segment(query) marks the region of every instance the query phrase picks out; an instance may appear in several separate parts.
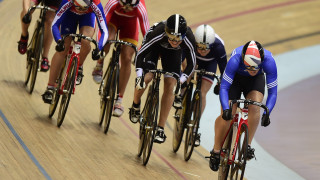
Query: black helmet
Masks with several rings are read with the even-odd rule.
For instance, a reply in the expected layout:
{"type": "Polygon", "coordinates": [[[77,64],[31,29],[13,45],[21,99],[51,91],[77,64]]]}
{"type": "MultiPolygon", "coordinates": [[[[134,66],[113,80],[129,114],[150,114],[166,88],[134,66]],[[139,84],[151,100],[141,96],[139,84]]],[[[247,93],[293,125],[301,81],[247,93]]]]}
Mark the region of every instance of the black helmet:
{"type": "Polygon", "coordinates": [[[183,39],[185,37],[187,30],[187,23],[184,17],[178,14],[173,14],[175,15],[171,15],[167,20],[165,26],[165,31],[169,38],[169,39],[178,41],[183,39]]]}
{"type": "Polygon", "coordinates": [[[243,46],[242,55],[242,60],[245,66],[250,69],[255,70],[259,69],[264,59],[264,50],[262,46],[259,42],[253,40],[248,42],[243,46]]]}
{"type": "Polygon", "coordinates": [[[123,6],[130,6],[134,7],[138,5],[140,1],[141,0],[119,0],[120,4],[123,6]]]}

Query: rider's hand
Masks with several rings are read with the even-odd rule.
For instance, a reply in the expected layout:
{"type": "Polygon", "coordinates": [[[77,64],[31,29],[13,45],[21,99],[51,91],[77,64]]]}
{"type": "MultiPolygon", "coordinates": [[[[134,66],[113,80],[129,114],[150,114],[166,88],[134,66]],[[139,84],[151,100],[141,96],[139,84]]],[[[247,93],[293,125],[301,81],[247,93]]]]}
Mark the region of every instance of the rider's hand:
{"type": "Polygon", "coordinates": [[[220,83],[217,83],[215,87],[214,88],[214,92],[213,90],[214,94],[219,95],[220,87],[220,83]]]}
{"type": "Polygon", "coordinates": [[[100,58],[99,49],[94,49],[92,52],[92,59],[95,60],[99,60],[100,58]]]}
{"type": "Polygon", "coordinates": [[[64,45],[64,41],[60,39],[59,39],[55,48],[57,52],[61,52],[64,51],[65,47],[64,45]]]}
{"type": "Polygon", "coordinates": [[[270,123],[270,118],[265,114],[264,113],[261,119],[261,126],[267,127],[271,122],[270,123]]]}
{"type": "Polygon", "coordinates": [[[141,89],[145,89],[146,87],[146,85],[144,81],[144,77],[142,76],[140,76],[136,78],[136,84],[135,85],[136,89],[141,90],[141,89]]]}
{"type": "Polygon", "coordinates": [[[28,13],[24,15],[22,19],[23,23],[28,24],[30,24],[31,20],[31,18],[30,13],[29,15],[28,13]]]}
{"type": "Polygon", "coordinates": [[[223,111],[223,113],[222,118],[227,121],[232,119],[232,109],[227,109],[223,111]]]}

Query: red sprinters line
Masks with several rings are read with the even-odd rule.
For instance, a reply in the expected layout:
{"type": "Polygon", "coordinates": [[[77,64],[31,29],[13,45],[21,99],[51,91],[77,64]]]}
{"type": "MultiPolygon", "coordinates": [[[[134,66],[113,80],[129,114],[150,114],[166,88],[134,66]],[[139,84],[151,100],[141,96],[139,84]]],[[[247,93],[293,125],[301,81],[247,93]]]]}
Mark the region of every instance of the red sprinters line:
{"type": "Polygon", "coordinates": [[[249,10],[228,15],[216,18],[199,23],[198,23],[191,25],[190,24],[190,28],[195,28],[200,25],[203,24],[209,24],[220,21],[233,18],[236,17],[257,12],[268,10],[281,7],[287,6],[299,3],[309,2],[314,0],[296,0],[294,1],[290,1],[277,4],[269,5],[270,6],[261,7],[254,9],[249,10]]]}

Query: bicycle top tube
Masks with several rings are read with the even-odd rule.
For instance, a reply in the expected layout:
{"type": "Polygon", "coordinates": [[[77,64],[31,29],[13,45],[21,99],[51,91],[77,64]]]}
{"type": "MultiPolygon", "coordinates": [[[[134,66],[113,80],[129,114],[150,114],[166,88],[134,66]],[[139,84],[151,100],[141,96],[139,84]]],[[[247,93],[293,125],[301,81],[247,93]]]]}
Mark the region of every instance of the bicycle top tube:
{"type": "Polygon", "coordinates": [[[266,113],[266,116],[269,117],[269,110],[267,106],[262,103],[251,100],[243,99],[234,99],[236,100],[232,100],[230,103],[230,107],[234,106],[232,105],[236,103],[250,104],[258,106],[264,109],[266,113]]]}

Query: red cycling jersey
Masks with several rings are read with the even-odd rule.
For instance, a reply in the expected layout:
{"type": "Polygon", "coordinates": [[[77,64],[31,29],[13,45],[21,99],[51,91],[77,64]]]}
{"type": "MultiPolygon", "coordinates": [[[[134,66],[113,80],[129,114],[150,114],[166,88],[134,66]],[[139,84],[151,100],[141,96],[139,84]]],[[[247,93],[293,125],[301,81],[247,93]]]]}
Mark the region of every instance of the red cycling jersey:
{"type": "Polygon", "coordinates": [[[106,16],[106,18],[107,24],[113,26],[116,30],[120,29],[119,39],[135,44],[136,46],[138,42],[139,30],[139,25],[140,23],[140,28],[142,32],[143,37],[144,36],[149,28],[150,27],[146,8],[145,2],[144,0],[140,0],[139,4],[137,6],[133,7],[132,11],[125,12],[120,4],[118,0],[109,0],[105,7],[104,8],[104,12],[106,16]]]}

